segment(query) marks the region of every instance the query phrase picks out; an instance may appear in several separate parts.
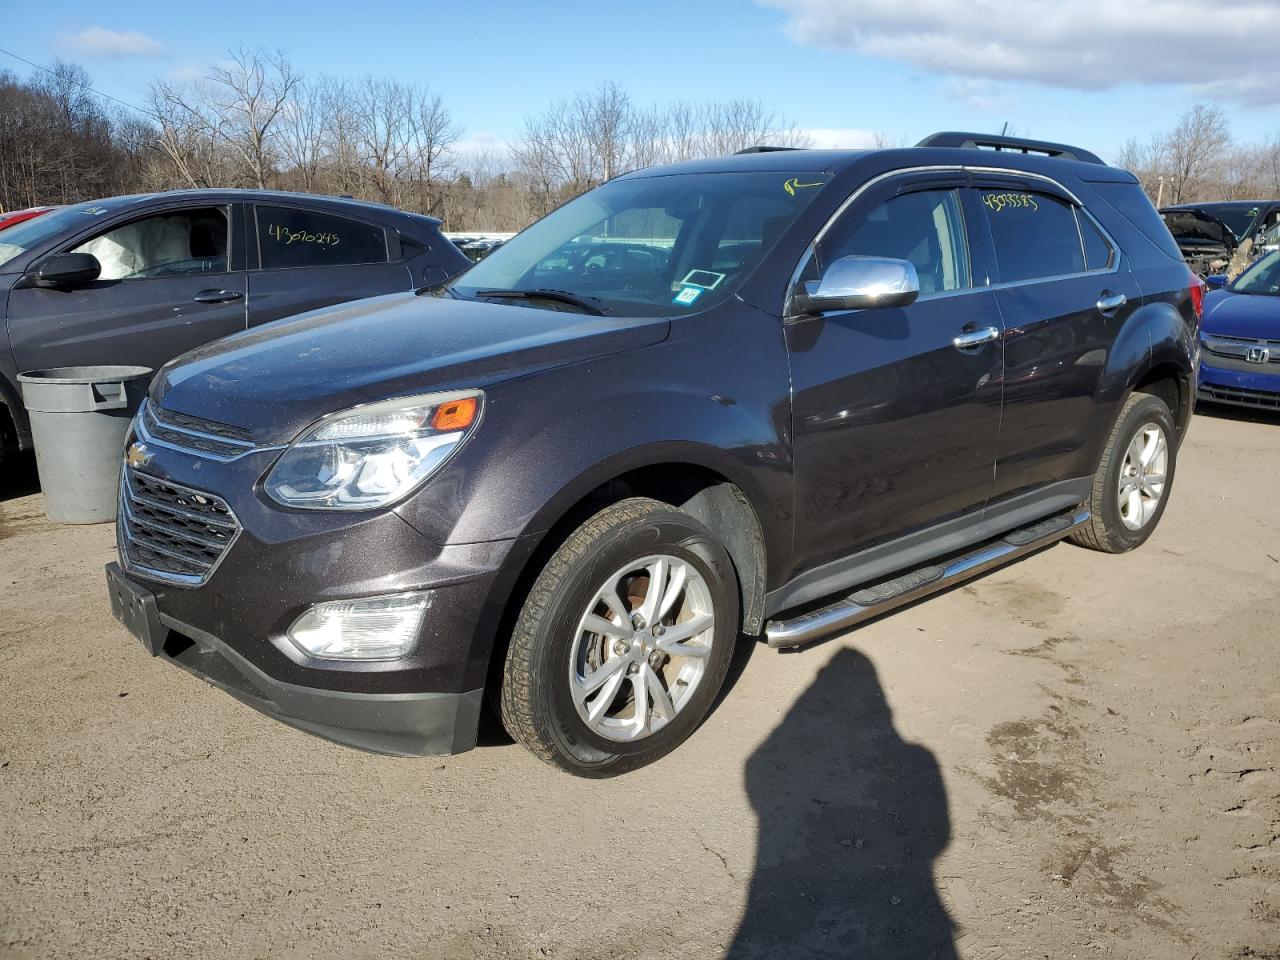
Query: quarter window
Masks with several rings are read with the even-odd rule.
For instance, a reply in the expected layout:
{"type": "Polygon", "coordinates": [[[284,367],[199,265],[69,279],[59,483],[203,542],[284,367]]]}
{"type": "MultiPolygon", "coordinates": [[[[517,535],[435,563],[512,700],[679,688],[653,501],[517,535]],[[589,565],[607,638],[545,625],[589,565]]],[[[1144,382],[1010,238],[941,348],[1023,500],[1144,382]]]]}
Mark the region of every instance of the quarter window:
{"type": "Polygon", "coordinates": [[[259,206],[255,212],[262,269],[381,263],[388,260],[384,230],[380,227],[343,217],[287,207],[259,206]]]}
{"type": "Polygon", "coordinates": [[[980,192],[991,230],[1001,282],[1028,281],[1085,272],[1084,252],[1074,210],[1070,204],[1044,194],[1023,191],[987,189],[980,192]]]}
{"type": "Polygon", "coordinates": [[[836,236],[823,243],[822,267],[844,256],[876,256],[907,260],[915,266],[919,279],[921,297],[971,287],[969,255],[958,193],[954,190],[926,190],[893,197],[864,215],[853,217],[843,232],[838,225],[836,236]]]}

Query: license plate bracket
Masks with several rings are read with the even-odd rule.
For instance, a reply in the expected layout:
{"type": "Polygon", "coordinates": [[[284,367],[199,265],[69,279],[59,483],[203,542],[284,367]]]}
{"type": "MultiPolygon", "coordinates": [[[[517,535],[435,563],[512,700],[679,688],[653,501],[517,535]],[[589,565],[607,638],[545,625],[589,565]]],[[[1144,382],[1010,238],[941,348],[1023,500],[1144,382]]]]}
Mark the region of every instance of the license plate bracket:
{"type": "Polygon", "coordinates": [[[128,580],[117,564],[112,563],[106,566],[106,575],[113,616],[135,637],[152,656],[158,656],[170,631],[160,622],[155,595],[128,580]]]}

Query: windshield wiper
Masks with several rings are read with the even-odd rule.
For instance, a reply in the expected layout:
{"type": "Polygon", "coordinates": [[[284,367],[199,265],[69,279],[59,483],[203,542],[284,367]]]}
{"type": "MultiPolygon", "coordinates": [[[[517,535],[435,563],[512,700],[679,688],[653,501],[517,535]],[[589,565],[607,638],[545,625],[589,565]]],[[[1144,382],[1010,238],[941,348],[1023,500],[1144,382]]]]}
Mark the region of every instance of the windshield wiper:
{"type": "Polygon", "coordinates": [[[446,279],[421,286],[414,291],[417,296],[421,296],[430,294],[434,295],[444,292],[454,299],[460,299],[460,296],[451,287],[447,286],[452,280],[446,279]]]}
{"type": "Polygon", "coordinates": [[[554,301],[575,306],[588,313],[599,316],[604,316],[608,310],[586,298],[564,291],[545,288],[528,290],[516,289],[496,289],[480,290],[475,293],[475,298],[541,299],[554,301]]]}

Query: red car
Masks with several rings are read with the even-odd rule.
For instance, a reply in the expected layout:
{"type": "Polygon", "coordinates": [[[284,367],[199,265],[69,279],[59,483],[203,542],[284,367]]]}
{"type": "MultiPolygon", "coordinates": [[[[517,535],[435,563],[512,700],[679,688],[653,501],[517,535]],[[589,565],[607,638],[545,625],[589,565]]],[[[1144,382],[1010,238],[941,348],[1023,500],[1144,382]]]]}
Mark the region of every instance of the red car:
{"type": "Polygon", "coordinates": [[[55,209],[55,206],[38,206],[4,213],[0,211],[0,230],[34,218],[55,209]]]}

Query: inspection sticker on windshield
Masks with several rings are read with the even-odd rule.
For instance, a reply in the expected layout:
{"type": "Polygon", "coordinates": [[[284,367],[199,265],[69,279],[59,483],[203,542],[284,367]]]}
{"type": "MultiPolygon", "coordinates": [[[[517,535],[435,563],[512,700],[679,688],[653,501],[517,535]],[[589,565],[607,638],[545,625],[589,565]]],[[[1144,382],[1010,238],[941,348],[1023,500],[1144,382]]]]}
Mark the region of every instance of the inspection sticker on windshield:
{"type": "Polygon", "coordinates": [[[678,305],[692,305],[703,293],[704,289],[696,286],[686,285],[677,293],[672,302],[678,305]]]}
{"type": "Polygon", "coordinates": [[[703,269],[693,269],[680,282],[682,286],[690,286],[713,291],[725,278],[725,274],[703,269]]]}

